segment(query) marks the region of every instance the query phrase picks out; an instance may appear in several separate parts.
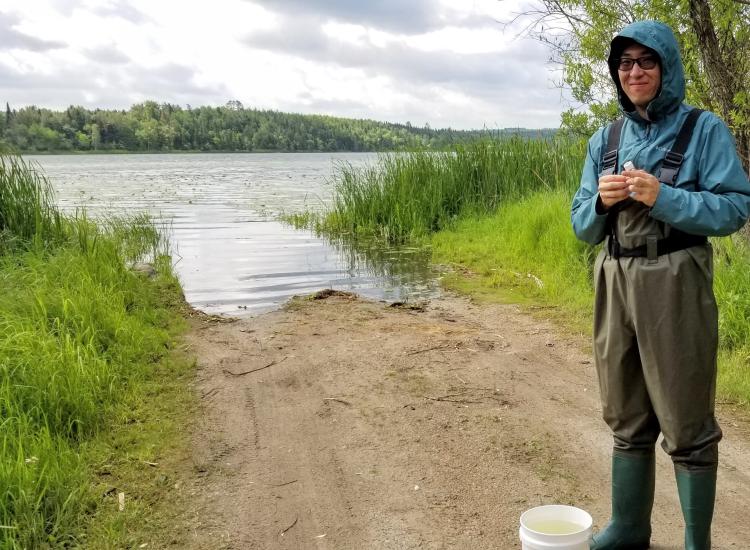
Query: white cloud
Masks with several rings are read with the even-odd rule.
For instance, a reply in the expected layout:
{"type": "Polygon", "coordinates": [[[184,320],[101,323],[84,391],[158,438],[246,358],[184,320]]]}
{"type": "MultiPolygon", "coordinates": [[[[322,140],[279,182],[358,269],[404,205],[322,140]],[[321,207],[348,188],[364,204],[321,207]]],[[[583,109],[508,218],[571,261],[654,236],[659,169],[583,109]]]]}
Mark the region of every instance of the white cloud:
{"type": "Polygon", "coordinates": [[[0,10],[0,99],[16,107],[31,103],[61,109],[72,103],[105,108],[127,108],[133,103],[147,99],[182,104],[221,104],[236,98],[246,106],[300,112],[311,112],[459,128],[521,126],[557,126],[562,108],[559,91],[552,87],[545,49],[535,42],[519,42],[495,20],[509,18],[515,4],[493,0],[385,0],[365,3],[346,0],[213,0],[210,4],[172,0],[4,0],[0,10]]]}

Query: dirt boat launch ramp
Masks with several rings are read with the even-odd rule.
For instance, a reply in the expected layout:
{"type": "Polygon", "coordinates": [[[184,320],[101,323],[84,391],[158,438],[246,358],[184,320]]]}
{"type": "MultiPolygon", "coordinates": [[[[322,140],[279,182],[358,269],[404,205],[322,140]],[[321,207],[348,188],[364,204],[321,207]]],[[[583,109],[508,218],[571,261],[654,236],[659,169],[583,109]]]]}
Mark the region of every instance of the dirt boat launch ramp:
{"type": "MultiPolygon", "coordinates": [[[[193,504],[187,547],[211,549],[519,549],[518,520],[524,510],[543,503],[570,503],[590,511],[598,528],[609,518],[609,481],[611,437],[600,416],[597,382],[585,337],[561,337],[554,327],[509,305],[477,305],[458,297],[445,297],[423,304],[391,306],[328,290],[313,298],[295,299],[284,309],[249,319],[228,322],[197,316],[188,341],[198,360],[197,390],[203,407],[196,425],[189,488],[193,504]]],[[[748,419],[725,406],[718,411],[724,432],[714,528],[714,549],[750,549],[750,452],[748,419]]],[[[682,522],[670,460],[658,450],[653,549],[682,549],[682,522]]]]}

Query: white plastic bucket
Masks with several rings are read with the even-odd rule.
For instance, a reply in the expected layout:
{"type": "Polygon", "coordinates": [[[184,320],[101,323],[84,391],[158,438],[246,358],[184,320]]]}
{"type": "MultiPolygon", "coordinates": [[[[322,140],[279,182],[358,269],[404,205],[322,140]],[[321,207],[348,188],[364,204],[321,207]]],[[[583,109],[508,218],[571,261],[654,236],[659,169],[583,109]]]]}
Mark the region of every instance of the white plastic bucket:
{"type": "Polygon", "coordinates": [[[593,521],[591,515],[577,507],[562,505],[546,505],[533,508],[523,513],[520,519],[520,537],[523,550],[589,550],[593,521]]]}

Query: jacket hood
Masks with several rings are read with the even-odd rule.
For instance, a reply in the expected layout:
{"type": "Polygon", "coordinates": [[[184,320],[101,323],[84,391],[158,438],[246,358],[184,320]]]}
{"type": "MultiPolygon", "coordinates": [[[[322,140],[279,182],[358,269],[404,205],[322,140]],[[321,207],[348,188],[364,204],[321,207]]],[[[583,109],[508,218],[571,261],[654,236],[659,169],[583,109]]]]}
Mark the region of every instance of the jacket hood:
{"type": "Polygon", "coordinates": [[[685,81],[684,70],[680,55],[677,41],[671,29],[665,24],[655,21],[638,21],[627,26],[612,40],[608,60],[611,75],[617,88],[619,103],[625,113],[635,112],[635,107],[625,94],[620,83],[617,66],[613,63],[627,46],[635,42],[653,50],[660,57],[661,73],[661,86],[657,96],[647,105],[647,112],[651,120],[658,120],[679,107],[685,96],[685,81]]]}

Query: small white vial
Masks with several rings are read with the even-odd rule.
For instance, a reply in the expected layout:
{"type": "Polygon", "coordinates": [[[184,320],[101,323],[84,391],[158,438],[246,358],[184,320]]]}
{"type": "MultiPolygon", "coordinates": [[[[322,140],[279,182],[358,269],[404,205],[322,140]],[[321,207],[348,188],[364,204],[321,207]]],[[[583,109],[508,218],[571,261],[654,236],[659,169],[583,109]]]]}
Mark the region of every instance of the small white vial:
{"type": "MultiPolygon", "coordinates": [[[[636,169],[635,166],[632,161],[628,160],[623,165],[624,170],[630,171],[636,169]]],[[[635,192],[630,192],[629,195],[632,198],[634,198],[636,194],[635,192]]]]}

